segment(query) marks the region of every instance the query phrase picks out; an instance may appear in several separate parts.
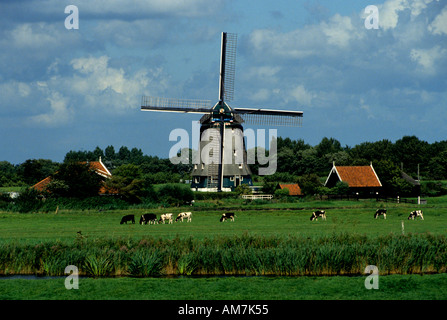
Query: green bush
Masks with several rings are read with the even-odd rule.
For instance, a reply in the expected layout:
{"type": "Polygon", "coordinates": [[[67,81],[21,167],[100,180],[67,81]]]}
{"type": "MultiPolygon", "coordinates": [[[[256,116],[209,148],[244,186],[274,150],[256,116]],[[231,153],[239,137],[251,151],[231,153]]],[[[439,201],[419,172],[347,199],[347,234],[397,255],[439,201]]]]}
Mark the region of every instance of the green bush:
{"type": "Polygon", "coordinates": [[[180,184],[167,184],[163,186],[158,190],[158,196],[160,201],[168,204],[172,206],[177,206],[189,203],[195,198],[193,192],[188,185],[180,184]]]}

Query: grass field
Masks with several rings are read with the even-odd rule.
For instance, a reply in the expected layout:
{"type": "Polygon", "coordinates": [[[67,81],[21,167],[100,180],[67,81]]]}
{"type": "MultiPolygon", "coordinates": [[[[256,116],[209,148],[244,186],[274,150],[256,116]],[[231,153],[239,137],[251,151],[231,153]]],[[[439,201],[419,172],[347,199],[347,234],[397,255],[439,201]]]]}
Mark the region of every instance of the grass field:
{"type": "MultiPolygon", "coordinates": [[[[429,234],[443,236],[447,235],[447,197],[429,199],[427,205],[421,206],[425,220],[407,220],[410,211],[417,209],[418,205],[379,203],[372,201],[315,201],[309,202],[242,205],[229,201],[223,205],[236,213],[236,222],[219,223],[219,218],[223,211],[217,209],[215,203],[198,203],[196,208],[192,207],[150,210],[136,209],[121,211],[60,211],[56,213],[35,213],[25,214],[0,212],[0,244],[35,245],[55,242],[69,246],[79,240],[79,230],[84,240],[95,241],[103,239],[125,241],[136,241],[149,238],[160,239],[195,239],[199,241],[225,237],[250,235],[260,237],[275,237],[279,238],[300,237],[315,239],[336,234],[362,235],[372,239],[389,235],[429,234]],[[193,211],[192,223],[175,223],[171,225],[138,225],[139,215],[148,212],[161,213],[172,212],[176,215],[180,211],[193,211]],[[322,208],[327,211],[327,220],[310,221],[311,211],[322,208]],[[136,224],[120,225],[121,216],[135,213],[136,224]],[[388,209],[387,219],[373,219],[375,209],[384,207],[388,209]]],[[[0,279],[0,299],[216,299],[220,299],[228,292],[240,292],[233,299],[447,299],[447,294],[445,290],[446,274],[431,275],[404,275],[382,276],[380,290],[366,290],[363,285],[364,277],[222,277],[126,278],[107,278],[103,279],[81,278],[81,291],[66,290],[61,279],[24,280],[20,279],[0,279]],[[180,292],[188,292],[186,297],[180,292]]]]}
{"type": "Polygon", "coordinates": [[[0,213],[0,242],[18,241],[23,242],[40,242],[49,240],[72,241],[77,237],[77,232],[81,231],[82,235],[89,238],[109,238],[128,237],[136,239],[147,236],[167,238],[192,236],[199,239],[206,237],[217,237],[221,235],[239,235],[245,233],[264,235],[296,235],[314,237],[335,233],[353,233],[373,236],[402,233],[402,221],[405,233],[416,233],[447,234],[447,205],[439,204],[423,207],[425,220],[407,220],[410,211],[415,209],[418,205],[402,204],[386,204],[388,210],[387,219],[380,218],[375,220],[373,217],[376,207],[386,205],[373,202],[334,202],[316,202],[301,209],[295,204],[295,210],[287,210],[288,206],[276,209],[274,205],[255,208],[248,207],[243,210],[232,208],[236,215],[236,222],[218,222],[223,211],[214,209],[197,211],[190,207],[182,208],[149,210],[137,209],[122,211],[60,211],[56,213],[0,213]],[[193,212],[192,223],[180,223],[153,225],[139,225],[138,220],[141,213],[152,212],[157,214],[169,212],[176,214],[187,210],[193,212]],[[326,208],[327,220],[310,221],[311,211],[322,207],[326,208]],[[135,214],[136,224],[119,225],[121,217],[127,214],[135,214]]]}

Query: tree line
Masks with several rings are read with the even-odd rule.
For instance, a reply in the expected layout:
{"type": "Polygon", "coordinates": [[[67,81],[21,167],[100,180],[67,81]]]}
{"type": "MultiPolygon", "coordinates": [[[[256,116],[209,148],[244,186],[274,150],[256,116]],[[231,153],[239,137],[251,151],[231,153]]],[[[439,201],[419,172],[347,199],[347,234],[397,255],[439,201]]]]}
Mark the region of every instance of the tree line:
{"type": "Polygon", "coordinates": [[[43,159],[30,159],[18,165],[14,165],[6,161],[0,161],[0,187],[31,186],[59,170],[61,166],[68,163],[98,161],[100,157],[106,167],[114,174],[115,170],[122,166],[131,164],[136,166],[139,172],[149,184],[170,183],[178,183],[181,179],[188,178],[193,166],[182,164],[176,165],[172,164],[170,160],[152,156],[144,155],[141,149],[134,148],[130,149],[125,146],[120,147],[116,152],[114,146],[108,146],[103,151],[100,147],[96,147],[93,151],[75,151],[71,150],[66,154],[62,163],[55,162],[51,160],[43,159]]]}
{"type": "MultiPolygon", "coordinates": [[[[387,193],[401,193],[410,188],[401,175],[402,170],[415,179],[419,176],[422,180],[447,180],[447,140],[431,143],[421,140],[415,136],[405,136],[395,142],[386,139],[374,142],[364,142],[353,147],[344,146],[334,138],[323,138],[319,144],[312,146],[300,139],[296,140],[277,137],[277,170],[274,175],[261,177],[253,176],[255,181],[262,181],[267,188],[272,188],[275,182],[297,182],[310,194],[315,193],[327,176],[334,162],[338,165],[368,165],[372,163],[387,193]]],[[[145,195],[141,190],[150,191],[152,185],[164,183],[177,183],[182,180],[189,180],[193,164],[174,164],[168,159],[144,155],[141,149],[122,146],[116,151],[114,146],[108,146],[103,150],[98,146],[92,151],[68,151],[62,163],[44,159],[30,159],[19,165],[14,165],[6,161],[0,161],[0,187],[30,186],[51,175],[59,176],[50,187],[54,193],[63,196],[71,193],[61,177],[64,170],[70,171],[69,165],[75,163],[101,160],[112,173],[113,179],[107,182],[111,189],[121,190],[129,200],[135,201],[145,195]]],[[[256,164],[252,164],[252,172],[258,172],[256,164]]],[[[341,193],[345,187],[339,186],[341,193]]]]}

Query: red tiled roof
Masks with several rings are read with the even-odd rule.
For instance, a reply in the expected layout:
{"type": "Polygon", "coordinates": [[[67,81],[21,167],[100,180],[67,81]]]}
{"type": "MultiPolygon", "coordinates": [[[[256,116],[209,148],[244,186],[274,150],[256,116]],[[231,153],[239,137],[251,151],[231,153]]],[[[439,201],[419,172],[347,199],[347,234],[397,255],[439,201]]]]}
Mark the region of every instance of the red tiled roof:
{"type": "Polygon", "coordinates": [[[301,190],[298,184],[279,184],[279,186],[282,190],[283,189],[287,188],[289,191],[289,195],[293,196],[296,195],[301,195],[301,190]]]}
{"type": "Polygon", "coordinates": [[[372,166],[334,166],[330,174],[331,174],[335,171],[341,181],[348,183],[349,187],[381,187],[382,185],[374,170],[372,166]]]}
{"type": "Polygon", "coordinates": [[[47,186],[51,181],[51,177],[46,177],[46,178],[42,180],[33,186],[31,187],[33,188],[40,192],[46,191],[45,190],[47,186]]]}
{"type": "MultiPolygon", "coordinates": [[[[94,170],[97,174],[106,178],[111,178],[112,175],[109,171],[101,161],[101,159],[98,161],[94,161],[88,162],[89,166],[89,168],[94,170]]],[[[46,178],[42,180],[31,187],[38,191],[43,192],[51,181],[51,177],[46,177],[46,178]]],[[[116,193],[116,191],[110,190],[106,190],[104,186],[103,185],[100,189],[99,193],[101,194],[110,193],[116,193]]],[[[87,163],[85,162],[80,162],[83,163],[87,163]]]]}
{"type": "MultiPolygon", "coordinates": [[[[88,162],[89,166],[89,168],[95,170],[97,174],[98,174],[106,178],[111,177],[111,173],[109,171],[104,165],[101,161],[90,161],[92,162],[88,162]]],[[[81,163],[85,163],[87,162],[83,162],[81,163]]]]}

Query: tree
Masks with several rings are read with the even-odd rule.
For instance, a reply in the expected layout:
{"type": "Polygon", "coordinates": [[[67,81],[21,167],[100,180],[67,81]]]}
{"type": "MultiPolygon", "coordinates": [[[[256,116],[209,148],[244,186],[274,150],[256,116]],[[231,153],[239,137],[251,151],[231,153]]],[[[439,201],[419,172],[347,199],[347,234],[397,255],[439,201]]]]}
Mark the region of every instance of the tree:
{"type": "Polygon", "coordinates": [[[427,142],[419,140],[416,136],[404,136],[403,138],[396,141],[394,145],[393,152],[390,160],[399,165],[403,164],[405,172],[411,175],[417,175],[417,168],[418,164],[424,164],[428,163],[430,157],[427,154],[427,150],[429,150],[427,142]]]}
{"type": "Polygon", "coordinates": [[[274,194],[275,191],[277,186],[277,182],[272,182],[267,179],[264,179],[263,181],[262,188],[262,192],[265,194],[274,194]]]}
{"type": "Polygon", "coordinates": [[[27,160],[19,166],[18,170],[20,173],[24,182],[29,185],[32,185],[40,181],[48,176],[57,170],[58,164],[50,160],[38,159],[30,159],[32,160],[27,160]]]}
{"type": "Polygon", "coordinates": [[[111,178],[106,181],[105,185],[107,190],[112,190],[117,193],[128,202],[135,203],[139,203],[145,195],[145,184],[142,178],[142,174],[141,170],[138,165],[132,164],[124,164],[114,170],[111,178]]]}
{"type": "Polygon", "coordinates": [[[0,161],[0,186],[14,186],[19,185],[24,183],[22,182],[21,182],[15,166],[6,161],[0,161]]]}
{"type": "Polygon", "coordinates": [[[382,160],[375,163],[373,163],[375,171],[379,178],[382,185],[382,189],[381,193],[392,195],[394,195],[396,191],[396,186],[395,184],[397,180],[401,178],[401,172],[398,166],[393,163],[392,161],[388,160],[382,160]]]}
{"type": "Polygon", "coordinates": [[[58,196],[80,198],[84,198],[93,196],[97,196],[102,183],[102,179],[92,168],[91,170],[87,163],[69,162],[61,165],[58,171],[52,176],[52,180],[58,180],[63,182],[67,187],[56,189],[60,192],[53,195],[58,196]]]}
{"type": "Polygon", "coordinates": [[[316,146],[317,156],[322,157],[327,154],[334,153],[341,151],[343,150],[339,141],[333,138],[330,138],[324,137],[320,143],[316,146]]]}
{"type": "Polygon", "coordinates": [[[348,183],[342,181],[338,181],[334,187],[332,188],[332,192],[335,194],[340,195],[344,195],[349,194],[349,190],[350,191],[348,183]]]}
{"type": "Polygon", "coordinates": [[[315,174],[307,174],[302,176],[299,180],[299,185],[301,189],[303,194],[308,195],[312,195],[316,194],[318,190],[322,185],[320,181],[320,178],[315,174]]]}
{"type": "Polygon", "coordinates": [[[106,147],[104,154],[105,155],[105,159],[109,161],[115,160],[116,158],[115,150],[113,146],[111,144],[110,146],[106,147]]]}
{"type": "Polygon", "coordinates": [[[439,153],[439,155],[432,158],[431,159],[428,164],[428,173],[430,178],[438,180],[447,179],[447,151],[442,151],[444,152],[439,153]]]}

